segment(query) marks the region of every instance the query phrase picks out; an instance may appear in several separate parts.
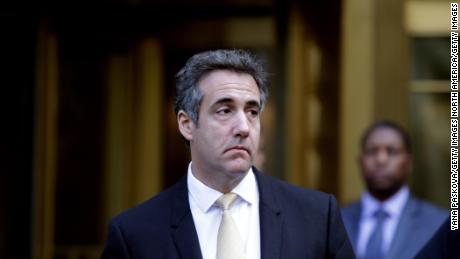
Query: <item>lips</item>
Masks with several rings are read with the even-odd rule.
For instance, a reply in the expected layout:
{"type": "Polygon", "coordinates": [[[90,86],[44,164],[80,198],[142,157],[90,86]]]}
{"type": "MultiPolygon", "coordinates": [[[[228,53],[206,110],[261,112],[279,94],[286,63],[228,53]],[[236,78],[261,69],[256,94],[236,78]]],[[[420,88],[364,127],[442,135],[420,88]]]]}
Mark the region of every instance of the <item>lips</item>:
{"type": "Polygon", "coordinates": [[[230,148],[226,150],[225,151],[225,152],[234,150],[239,151],[246,151],[249,155],[250,153],[249,149],[245,148],[247,147],[241,146],[235,146],[230,148]]]}

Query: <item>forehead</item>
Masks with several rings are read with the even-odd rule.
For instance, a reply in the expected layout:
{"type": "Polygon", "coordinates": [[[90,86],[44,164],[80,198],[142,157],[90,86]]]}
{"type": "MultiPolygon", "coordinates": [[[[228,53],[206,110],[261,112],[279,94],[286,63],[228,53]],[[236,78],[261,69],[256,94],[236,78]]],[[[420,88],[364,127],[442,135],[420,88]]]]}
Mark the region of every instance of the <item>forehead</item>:
{"type": "Polygon", "coordinates": [[[371,146],[382,145],[389,146],[387,145],[398,146],[404,146],[403,139],[401,133],[394,129],[386,127],[381,127],[383,128],[378,128],[374,129],[369,133],[365,142],[365,147],[371,146]]]}
{"type": "Polygon", "coordinates": [[[253,77],[249,74],[240,72],[236,72],[228,70],[215,70],[206,74],[199,80],[198,85],[204,96],[212,97],[216,97],[224,95],[232,95],[232,94],[240,96],[255,96],[259,97],[260,93],[256,82],[253,77]]]}

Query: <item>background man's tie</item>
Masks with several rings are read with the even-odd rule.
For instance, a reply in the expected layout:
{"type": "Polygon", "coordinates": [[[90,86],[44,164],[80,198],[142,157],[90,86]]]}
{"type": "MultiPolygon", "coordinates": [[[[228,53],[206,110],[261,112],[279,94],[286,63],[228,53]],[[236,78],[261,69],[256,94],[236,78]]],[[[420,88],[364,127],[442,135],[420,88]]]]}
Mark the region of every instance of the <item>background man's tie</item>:
{"type": "Polygon", "coordinates": [[[228,193],[223,195],[216,201],[216,205],[223,209],[223,214],[220,226],[219,227],[217,241],[217,254],[216,259],[244,259],[244,249],[240,234],[239,234],[238,230],[229,210],[229,209],[238,196],[233,193],[228,193]]]}
{"type": "Polygon", "coordinates": [[[369,240],[366,247],[366,253],[364,258],[369,259],[380,259],[384,258],[384,254],[382,250],[383,238],[383,226],[384,222],[388,216],[388,213],[386,212],[381,208],[379,208],[373,215],[376,220],[376,224],[373,232],[369,239],[369,240]]]}

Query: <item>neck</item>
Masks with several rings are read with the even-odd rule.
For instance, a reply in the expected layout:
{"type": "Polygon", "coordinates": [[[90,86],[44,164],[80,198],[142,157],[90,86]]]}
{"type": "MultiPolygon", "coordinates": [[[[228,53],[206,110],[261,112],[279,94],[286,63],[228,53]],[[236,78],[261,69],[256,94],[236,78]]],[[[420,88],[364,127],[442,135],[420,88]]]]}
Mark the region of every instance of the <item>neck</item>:
{"type": "Polygon", "coordinates": [[[215,170],[213,173],[208,173],[195,167],[192,162],[192,174],[201,182],[207,186],[213,189],[223,193],[227,193],[231,191],[243,180],[247,173],[248,172],[234,172],[226,173],[222,172],[217,174],[215,170]]]}

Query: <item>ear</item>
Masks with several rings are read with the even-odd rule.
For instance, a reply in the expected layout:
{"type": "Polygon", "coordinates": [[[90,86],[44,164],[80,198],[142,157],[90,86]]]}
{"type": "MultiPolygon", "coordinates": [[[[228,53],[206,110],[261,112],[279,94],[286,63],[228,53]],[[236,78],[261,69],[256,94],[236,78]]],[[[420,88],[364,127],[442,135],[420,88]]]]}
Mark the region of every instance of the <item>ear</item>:
{"type": "Polygon", "coordinates": [[[191,119],[185,111],[181,110],[180,110],[177,115],[177,119],[179,130],[184,138],[189,141],[192,141],[193,137],[193,131],[195,128],[194,122],[191,119]]]}

